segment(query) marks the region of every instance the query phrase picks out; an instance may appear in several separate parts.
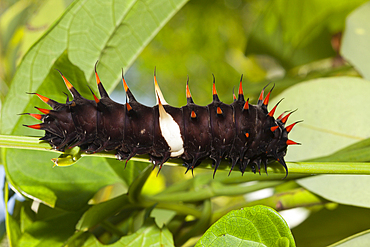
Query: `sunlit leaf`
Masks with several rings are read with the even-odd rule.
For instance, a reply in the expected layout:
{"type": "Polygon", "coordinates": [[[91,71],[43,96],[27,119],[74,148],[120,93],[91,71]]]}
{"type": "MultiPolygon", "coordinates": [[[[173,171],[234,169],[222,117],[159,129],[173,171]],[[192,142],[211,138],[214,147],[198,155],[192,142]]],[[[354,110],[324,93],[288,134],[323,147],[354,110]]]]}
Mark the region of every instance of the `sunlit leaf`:
{"type": "MultiPolygon", "coordinates": [[[[58,68],[87,99],[92,97],[86,84],[88,82],[92,85],[92,89],[96,91],[94,72],[94,64],[99,60],[98,69],[99,75],[107,90],[111,91],[119,81],[121,74],[121,68],[127,68],[162,27],[186,2],[186,0],[166,1],[110,1],[79,0],[73,2],[60,19],[33,45],[20,64],[2,109],[1,129],[2,133],[40,136],[44,133],[23,127],[22,124],[32,124],[33,119],[27,116],[16,115],[25,112],[33,112],[35,105],[45,107],[35,95],[29,95],[25,92],[35,92],[58,101],[65,102],[65,96],[62,92],[67,91],[58,73],[54,68],[58,68]]],[[[106,185],[122,182],[122,176],[116,172],[124,170],[116,167],[125,165],[116,161],[107,161],[101,158],[82,158],[74,165],[70,167],[52,167],[51,159],[57,156],[48,153],[19,150],[5,150],[3,153],[6,165],[7,177],[15,189],[30,197],[36,197],[46,204],[70,210],[76,210],[85,205],[95,192],[106,185]]]]}

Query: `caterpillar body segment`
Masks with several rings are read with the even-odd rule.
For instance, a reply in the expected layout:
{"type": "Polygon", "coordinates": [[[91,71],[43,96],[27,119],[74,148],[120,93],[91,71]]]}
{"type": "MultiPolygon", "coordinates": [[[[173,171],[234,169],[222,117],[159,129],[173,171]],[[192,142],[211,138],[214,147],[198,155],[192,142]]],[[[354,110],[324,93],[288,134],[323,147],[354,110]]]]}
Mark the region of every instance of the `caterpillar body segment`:
{"type": "Polygon", "coordinates": [[[271,89],[265,98],[263,89],[258,99],[257,105],[250,104],[248,98],[245,102],[241,78],[237,96],[233,96],[234,102],[230,104],[222,103],[217,94],[215,80],[213,76],[213,101],[206,106],[196,105],[192,98],[187,79],[186,90],[187,104],[179,108],[170,106],[165,100],[159,87],[156,76],[154,76],[155,92],[157,99],[157,105],[150,107],[143,105],[137,101],[129,89],[123,75],[122,79],[126,95],[126,104],[119,104],[110,99],[95,69],[97,84],[100,95],[100,99],[93,94],[94,100],[89,100],[83,97],[63,75],[59,72],[73,98],[64,104],[35,93],[40,99],[52,107],[52,110],[37,108],[44,114],[25,113],[41,121],[43,123],[25,126],[36,129],[45,130],[45,135],[40,139],[47,141],[57,150],[63,151],[67,148],[78,146],[87,153],[116,150],[117,159],[127,161],[135,155],[144,154],[149,154],[151,161],[160,168],[169,158],[182,158],[188,170],[192,170],[206,158],[211,158],[214,162],[214,176],[221,161],[227,159],[231,161],[231,172],[237,165],[243,174],[247,167],[251,165],[252,171],[260,173],[261,163],[266,168],[269,161],[276,160],[285,168],[287,177],[288,171],[284,158],[288,145],[300,144],[288,139],[288,134],[298,122],[285,127],[287,121],[292,112],[280,115],[276,120],[273,116],[278,104],[269,112],[267,108],[270,95],[275,85],[271,89]]]}

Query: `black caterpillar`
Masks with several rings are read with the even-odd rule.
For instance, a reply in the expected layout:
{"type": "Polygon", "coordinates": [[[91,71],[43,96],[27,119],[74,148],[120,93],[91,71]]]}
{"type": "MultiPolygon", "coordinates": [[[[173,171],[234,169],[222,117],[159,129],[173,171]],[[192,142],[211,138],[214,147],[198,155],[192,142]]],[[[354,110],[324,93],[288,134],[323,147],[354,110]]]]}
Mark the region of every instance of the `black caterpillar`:
{"type": "Polygon", "coordinates": [[[292,112],[280,115],[276,120],[273,116],[279,102],[269,113],[267,107],[272,88],[265,98],[263,89],[258,99],[257,105],[249,105],[249,98],[245,102],[242,86],[242,77],[240,81],[238,99],[233,93],[234,101],[230,106],[220,101],[215,88],[215,81],[213,77],[213,102],[206,106],[198,106],[193,102],[187,82],[186,87],[187,104],[180,108],[172,107],[165,101],[157,83],[155,72],[154,77],[157,104],[153,107],[148,107],[137,102],[127,85],[122,74],[123,85],[126,92],[126,104],[119,104],[110,99],[98,76],[95,64],[95,74],[101,99],[97,98],[91,90],[94,100],[85,99],[59,71],[68,89],[73,96],[73,100],[69,101],[68,95],[65,105],[36,93],[39,98],[50,106],[52,110],[36,108],[44,114],[25,113],[43,122],[41,124],[29,125],[24,126],[36,129],[45,130],[45,136],[40,139],[47,141],[57,150],[64,151],[66,147],[71,148],[77,146],[87,153],[116,150],[118,160],[127,160],[138,154],[149,154],[154,166],[158,165],[160,170],[162,166],[168,159],[177,157],[183,160],[188,170],[193,170],[204,159],[210,157],[214,162],[214,176],[222,159],[230,159],[232,163],[230,173],[238,163],[242,174],[250,163],[253,172],[260,171],[262,161],[265,169],[269,160],[277,160],[284,167],[287,177],[288,169],[284,160],[287,145],[299,144],[287,138],[288,134],[297,122],[285,127],[285,123],[292,112]]]}

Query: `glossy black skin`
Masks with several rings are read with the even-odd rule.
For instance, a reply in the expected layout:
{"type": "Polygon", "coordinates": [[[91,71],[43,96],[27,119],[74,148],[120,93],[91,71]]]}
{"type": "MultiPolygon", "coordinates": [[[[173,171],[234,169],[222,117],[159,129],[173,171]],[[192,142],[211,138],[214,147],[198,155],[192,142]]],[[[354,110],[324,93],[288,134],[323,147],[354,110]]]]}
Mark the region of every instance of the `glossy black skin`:
{"type": "MultiPolygon", "coordinates": [[[[203,159],[210,158],[214,160],[215,166],[214,171],[215,173],[222,159],[231,159],[232,166],[230,171],[238,164],[243,174],[247,166],[251,165],[253,172],[260,171],[262,162],[265,167],[270,160],[278,160],[284,167],[288,173],[284,158],[287,146],[288,134],[283,123],[268,115],[267,107],[260,99],[256,105],[248,104],[248,109],[244,109],[245,101],[242,95],[230,105],[222,103],[215,94],[213,102],[206,106],[197,106],[190,97],[187,104],[180,108],[164,105],[166,112],[172,116],[179,126],[184,145],[184,153],[180,156],[189,170],[200,164],[203,159]],[[280,127],[274,131],[269,130],[276,125],[280,127]],[[192,118],[192,110],[196,116],[192,118]],[[221,113],[216,111],[219,106],[221,113]]],[[[161,133],[159,125],[159,116],[158,105],[151,107],[144,106],[137,101],[128,89],[127,94],[129,104],[119,104],[111,100],[101,84],[97,84],[102,98],[97,102],[83,98],[74,88],[70,89],[74,97],[72,101],[67,100],[66,105],[51,100],[47,102],[54,110],[42,117],[41,129],[45,130],[45,136],[40,140],[46,140],[57,150],[64,151],[66,147],[80,146],[82,150],[91,153],[102,151],[117,150],[117,156],[119,160],[128,160],[136,154],[148,154],[155,165],[162,166],[170,157],[170,148],[161,133]]]]}

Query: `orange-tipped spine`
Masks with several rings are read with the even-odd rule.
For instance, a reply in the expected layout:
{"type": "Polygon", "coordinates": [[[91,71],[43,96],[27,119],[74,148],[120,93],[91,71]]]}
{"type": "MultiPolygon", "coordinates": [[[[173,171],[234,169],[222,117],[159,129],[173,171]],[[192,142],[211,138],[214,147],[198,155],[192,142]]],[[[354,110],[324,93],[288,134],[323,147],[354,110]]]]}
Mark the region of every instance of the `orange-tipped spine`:
{"type": "Polygon", "coordinates": [[[212,89],[213,99],[214,102],[218,102],[220,101],[218,97],[218,95],[216,89],[215,82],[215,78],[214,74],[212,74],[213,78],[213,85],[212,89]]]}
{"type": "Polygon", "coordinates": [[[281,99],[274,107],[268,114],[270,117],[273,117],[274,114],[277,108],[277,107],[283,99],[281,99]]]}
{"type": "Polygon", "coordinates": [[[26,127],[34,129],[41,129],[42,127],[42,125],[40,124],[36,124],[32,125],[23,125],[26,127]]]}
{"type": "Polygon", "coordinates": [[[188,83],[189,83],[189,78],[188,76],[186,86],[186,90],[187,104],[194,103],[192,98],[188,83]]]}
{"type": "Polygon", "coordinates": [[[35,93],[43,102],[49,104],[47,103],[51,100],[50,99],[37,93],[35,93]]]}
{"type": "Polygon", "coordinates": [[[36,109],[45,114],[49,114],[50,112],[50,110],[48,109],[46,109],[35,107],[36,109]]]}
{"type": "Polygon", "coordinates": [[[286,142],[286,145],[301,145],[301,144],[294,141],[288,139],[286,142]]]}
{"type": "Polygon", "coordinates": [[[289,117],[293,112],[288,113],[285,117],[284,116],[281,120],[281,122],[285,124],[287,121],[289,117]]]}
{"type": "Polygon", "coordinates": [[[244,105],[243,110],[248,110],[249,108],[249,98],[248,98],[244,105]]]}
{"type": "Polygon", "coordinates": [[[298,121],[290,125],[285,128],[288,133],[289,133],[296,124],[301,122],[303,121],[298,121]]]}

